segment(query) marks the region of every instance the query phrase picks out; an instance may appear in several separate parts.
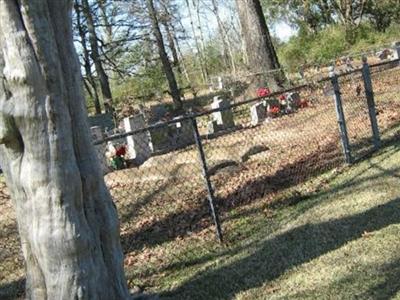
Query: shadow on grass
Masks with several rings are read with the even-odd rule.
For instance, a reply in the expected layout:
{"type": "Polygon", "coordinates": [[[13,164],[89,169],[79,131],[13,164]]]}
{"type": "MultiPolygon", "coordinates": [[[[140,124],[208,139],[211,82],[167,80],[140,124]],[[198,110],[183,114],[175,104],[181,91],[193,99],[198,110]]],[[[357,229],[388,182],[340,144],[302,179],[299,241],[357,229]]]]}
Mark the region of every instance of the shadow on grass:
{"type": "MultiPolygon", "coordinates": [[[[290,206],[296,206],[296,209],[291,211],[287,218],[293,220],[322,202],[329,201],[332,194],[339,195],[348,193],[350,189],[353,194],[362,193],[365,189],[365,183],[373,181],[386,176],[396,178],[400,172],[400,166],[388,170],[376,166],[398,151],[398,147],[392,147],[379,156],[379,159],[374,159],[375,163],[370,163],[367,168],[355,173],[344,182],[331,188],[324,188],[313,194],[301,195],[297,195],[285,198],[281,201],[268,204],[268,208],[278,209],[290,206]],[[371,169],[375,169],[379,172],[366,177],[360,175],[364,175],[366,171],[371,169]]],[[[242,246],[231,248],[226,248],[218,253],[208,254],[192,259],[187,260],[183,259],[179,262],[171,265],[161,271],[177,269],[203,263],[227,255],[235,255],[244,249],[242,246]]],[[[260,213],[260,208],[252,208],[236,213],[224,219],[238,219],[255,216],[260,213]]],[[[268,224],[268,228],[261,228],[262,233],[265,237],[267,231],[270,233],[274,231],[274,227],[273,223],[266,221],[268,224]]],[[[229,233],[230,240],[235,240],[235,233],[229,233]]],[[[337,173],[330,177],[331,182],[335,178],[341,174],[337,173]]],[[[246,247],[252,247],[255,242],[246,243],[246,247]]]]}
{"type": "MultiPolygon", "coordinates": [[[[174,178],[179,171],[182,167],[182,165],[178,165],[178,166],[168,173],[169,177],[168,180],[157,186],[152,185],[147,187],[149,191],[145,196],[141,197],[135,201],[131,201],[127,200],[128,204],[124,205],[123,209],[120,209],[119,216],[121,222],[127,222],[127,221],[137,217],[139,215],[140,209],[152,203],[156,198],[160,194],[165,194],[165,191],[172,182],[171,178],[174,178]]],[[[126,199],[132,198],[130,191],[128,191],[126,199]]],[[[123,198],[125,197],[120,197],[123,198]]]]}
{"type": "Polygon", "coordinates": [[[372,232],[400,222],[400,198],[396,198],[386,204],[377,206],[364,212],[340,219],[314,224],[308,224],[295,228],[262,242],[256,250],[240,260],[219,268],[204,272],[185,283],[174,291],[161,295],[173,299],[231,299],[239,292],[258,287],[283,275],[286,271],[316,258],[329,252],[339,248],[349,242],[360,238],[365,231],[372,232]]]}
{"type": "MultiPolygon", "coordinates": [[[[289,190],[293,187],[303,183],[312,178],[317,177],[334,168],[343,164],[343,156],[336,143],[329,143],[323,148],[303,157],[292,163],[284,165],[274,174],[268,174],[256,177],[242,185],[237,189],[221,198],[217,199],[217,206],[223,222],[225,213],[233,208],[245,205],[261,198],[273,199],[283,191],[289,190]]],[[[210,227],[212,223],[205,194],[193,196],[191,206],[185,210],[169,214],[165,218],[145,223],[139,231],[130,232],[122,235],[121,239],[125,253],[147,247],[158,245],[176,238],[199,232],[206,228],[210,227]]],[[[168,186],[164,186],[151,192],[137,204],[132,204],[128,210],[131,213],[124,213],[123,220],[134,217],[139,208],[151,202],[156,194],[162,192],[166,194],[174,202],[174,195],[169,195],[164,189],[168,186]]],[[[302,194],[294,192],[283,194],[281,202],[272,204],[270,208],[295,205],[310,198],[309,194],[302,194]]],[[[397,143],[397,138],[383,141],[384,148],[397,143]]],[[[237,176],[237,171],[228,175],[224,175],[226,179],[237,176]]],[[[352,178],[343,188],[355,183],[352,178]]],[[[181,191],[186,194],[189,191],[181,191]]]]}
{"type": "MultiPolygon", "coordinates": [[[[314,176],[319,175],[332,168],[340,164],[343,160],[337,146],[334,143],[326,145],[326,149],[321,149],[317,152],[308,155],[291,164],[283,165],[281,169],[274,174],[256,177],[252,181],[247,182],[231,193],[222,198],[217,199],[217,206],[221,215],[228,211],[233,207],[237,207],[251,202],[262,197],[271,197],[280,191],[301,183],[314,176]],[[245,191],[253,191],[250,195],[245,191]]],[[[147,223],[138,231],[132,232],[122,235],[121,239],[125,252],[129,251],[138,250],[145,246],[154,246],[179,237],[185,236],[190,233],[196,233],[204,229],[209,227],[211,223],[208,205],[205,194],[200,195],[195,195],[192,201],[193,205],[184,211],[169,214],[166,218],[147,223]]],[[[134,216],[139,207],[151,202],[153,197],[162,190],[156,189],[137,204],[132,204],[128,211],[131,213],[124,213],[121,220],[127,220],[127,218],[134,216]]],[[[228,175],[229,177],[233,177],[238,174],[235,172],[228,175]]],[[[170,195],[171,201],[175,201],[173,195],[170,195]]],[[[188,191],[182,191],[183,194],[188,191]]]]}

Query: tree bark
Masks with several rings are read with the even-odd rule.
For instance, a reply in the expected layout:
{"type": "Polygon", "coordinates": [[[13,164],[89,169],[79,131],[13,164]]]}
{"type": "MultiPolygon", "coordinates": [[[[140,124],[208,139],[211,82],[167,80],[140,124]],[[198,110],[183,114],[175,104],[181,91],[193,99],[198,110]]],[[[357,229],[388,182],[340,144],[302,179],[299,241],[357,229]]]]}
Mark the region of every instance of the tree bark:
{"type": "Polygon", "coordinates": [[[152,25],[153,33],[156,39],[159,54],[163,67],[169,86],[170,91],[176,110],[178,111],[182,110],[183,106],[182,101],[180,96],[180,92],[177,84],[176,79],[167,54],[165,48],[163,37],[160,29],[157,14],[154,5],[153,0],[147,0],[147,7],[149,15],[152,25]]]}
{"type": "Polygon", "coordinates": [[[26,261],[27,277],[27,299],[128,299],[129,295],[123,271],[123,257],[119,239],[119,226],[116,209],[106,188],[89,132],[79,64],[73,43],[71,17],[72,1],[34,0],[22,0],[18,1],[0,0],[0,160],[11,195],[16,212],[23,253],[26,261]]]}
{"type": "Polygon", "coordinates": [[[89,41],[91,49],[91,57],[94,64],[96,72],[99,78],[100,86],[102,93],[103,97],[103,101],[107,112],[113,112],[112,105],[112,95],[109,82],[108,77],[103,67],[100,55],[96,32],[93,18],[92,14],[88,0],[82,0],[82,10],[87,20],[87,27],[89,35],[89,41]]]}
{"type": "Polygon", "coordinates": [[[257,81],[257,84],[262,86],[266,84],[270,89],[275,91],[280,88],[282,79],[282,74],[279,70],[280,66],[270,35],[262,9],[261,5],[259,0],[236,0],[236,4],[238,9],[239,17],[246,47],[250,70],[254,73],[266,73],[265,77],[257,81]]]}

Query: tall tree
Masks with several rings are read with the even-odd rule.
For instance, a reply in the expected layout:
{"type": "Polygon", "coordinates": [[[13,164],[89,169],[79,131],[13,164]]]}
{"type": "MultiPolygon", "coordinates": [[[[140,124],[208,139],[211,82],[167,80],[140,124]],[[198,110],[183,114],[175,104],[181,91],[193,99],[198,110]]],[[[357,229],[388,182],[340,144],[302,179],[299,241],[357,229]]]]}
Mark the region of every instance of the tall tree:
{"type": "Polygon", "coordinates": [[[34,0],[24,0],[18,1],[0,0],[0,161],[16,212],[23,254],[26,262],[27,280],[27,299],[128,299],[129,295],[123,271],[123,257],[119,239],[119,226],[117,213],[105,184],[90,137],[82,88],[82,80],[79,63],[74,49],[71,18],[72,1],[34,0]]]}
{"type": "Polygon", "coordinates": [[[360,24],[364,15],[367,2],[367,0],[333,0],[333,6],[342,23],[345,27],[346,33],[346,39],[349,43],[353,44],[356,40],[356,29],[360,24]]]}
{"type": "Polygon", "coordinates": [[[393,22],[398,21],[400,14],[400,0],[368,0],[365,9],[365,13],[368,18],[372,23],[375,28],[379,31],[384,32],[393,22]]]}
{"type": "Polygon", "coordinates": [[[193,37],[195,44],[197,54],[196,56],[199,62],[201,72],[204,83],[208,83],[209,79],[209,76],[207,67],[204,56],[204,52],[202,51],[201,42],[199,40],[195,24],[191,6],[189,0],[185,0],[186,5],[188,12],[193,37]]]}
{"type": "Polygon", "coordinates": [[[172,16],[169,10],[168,6],[166,2],[161,3],[162,7],[162,11],[160,14],[160,20],[164,28],[165,32],[167,36],[168,45],[171,51],[172,56],[173,60],[173,65],[177,67],[179,74],[182,74],[182,70],[180,66],[180,60],[179,62],[178,52],[176,44],[176,36],[174,31],[174,27],[172,24],[172,16]]]}
{"type": "Polygon", "coordinates": [[[93,15],[91,8],[89,4],[88,0],[82,0],[82,11],[86,18],[87,22],[87,28],[89,37],[89,41],[91,50],[90,54],[95,67],[96,72],[99,79],[101,91],[102,92],[104,104],[107,112],[112,111],[112,95],[108,77],[103,67],[100,54],[98,43],[98,37],[96,31],[93,15]]]}
{"type": "Polygon", "coordinates": [[[273,90],[278,90],[281,84],[282,76],[278,59],[267,25],[260,2],[259,0],[236,0],[242,31],[246,46],[250,70],[255,73],[266,73],[266,76],[259,82],[257,84],[262,85],[266,84],[273,90]]]}
{"type": "Polygon", "coordinates": [[[226,64],[231,66],[231,69],[234,74],[236,73],[236,67],[233,50],[229,40],[228,34],[226,30],[220,15],[219,8],[219,3],[217,3],[217,0],[211,0],[212,9],[211,9],[215,16],[217,21],[218,28],[219,34],[221,38],[223,51],[223,57],[225,61],[226,64]]]}
{"type": "Polygon", "coordinates": [[[93,76],[92,72],[90,55],[90,51],[87,44],[87,29],[84,25],[84,21],[81,12],[81,8],[79,2],[79,0],[75,0],[74,4],[74,8],[76,16],[76,29],[78,32],[82,49],[83,65],[85,72],[86,79],[89,85],[85,82],[85,86],[87,91],[92,98],[94,102],[95,110],[96,114],[101,114],[101,107],[99,98],[97,90],[97,84],[93,76]]]}
{"type": "Polygon", "coordinates": [[[180,93],[174,73],[169,59],[165,49],[164,40],[160,28],[156,9],[155,8],[153,0],[146,0],[147,6],[148,11],[151,22],[153,33],[156,40],[157,45],[159,54],[163,67],[168,83],[170,91],[176,110],[179,111],[183,109],[183,104],[181,98],[180,93]]]}

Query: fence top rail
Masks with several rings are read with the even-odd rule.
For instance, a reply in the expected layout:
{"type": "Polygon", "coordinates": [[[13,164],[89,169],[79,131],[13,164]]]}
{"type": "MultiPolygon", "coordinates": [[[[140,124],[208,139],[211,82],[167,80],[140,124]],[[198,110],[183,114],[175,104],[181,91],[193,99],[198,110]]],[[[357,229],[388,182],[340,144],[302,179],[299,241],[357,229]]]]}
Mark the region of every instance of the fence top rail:
{"type": "MultiPolygon", "coordinates": [[[[203,112],[197,113],[188,113],[180,117],[170,120],[162,122],[155,123],[146,127],[139,129],[119,134],[114,135],[94,142],[93,145],[99,145],[107,142],[116,140],[151,130],[178,123],[186,121],[194,118],[198,118],[204,116],[209,115],[213,113],[218,112],[229,110],[233,108],[252,103],[260,101],[272,101],[272,99],[282,94],[287,93],[293,92],[305,88],[311,87],[316,84],[328,81],[331,79],[328,75],[316,81],[300,85],[287,89],[274,92],[265,97],[257,97],[233,103],[222,108],[218,108],[207,110],[203,112]]],[[[400,63],[400,59],[394,59],[396,60],[387,61],[371,65],[370,64],[370,68],[374,68],[397,62],[400,63]]],[[[363,68],[359,68],[345,73],[337,74],[337,77],[341,77],[355,73],[360,72],[363,68]]]]}
{"type": "Polygon", "coordinates": [[[396,59],[387,61],[385,61],[371,65],[370,64],[370,68],[374,68],[386,65],[395,63],[399,63],[400,66],[400,58],[396,59]]]}
{"type": "MultiPolygon", "coordinates": [[[[376,68],[387,65],[392,64],[396,64],[397,62],[400,66],[400,57],[399,59],[389,60],[390,61],[385,61],[378,63],[370,65],[369,64],[370,69],[376,68]]],[[[345,72],[338,74],[336,74],[338,78],[357,73],[362,71],[363,67],[362,66],[358,68],[356,68],[353,70],[345,72]]],[[[393,68],[395,68],[394,66],[393,68]]]]}

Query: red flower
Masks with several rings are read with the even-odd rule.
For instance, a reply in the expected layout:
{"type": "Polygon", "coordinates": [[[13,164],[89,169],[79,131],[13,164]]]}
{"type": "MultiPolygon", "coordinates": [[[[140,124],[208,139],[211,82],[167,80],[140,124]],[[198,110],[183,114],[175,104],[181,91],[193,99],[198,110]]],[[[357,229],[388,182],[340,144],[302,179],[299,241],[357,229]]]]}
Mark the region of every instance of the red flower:
{"type": "Polygon", "coordinates": [[[278,106],[274,106],[269,108],[269,113],[274,114],[278,114],[280,112],[280,108],[278,106]]]}
{"type": "Polygon", "coordinates": [[[266,97],[270,95],[271,93],[270,89],[265,87],[261,88],[260,87],[257,91],[257,96],[260,97],[266,97]]]}
{"type": "Polygon", "coordinates": [[[125,146],[120,146],[116,151],[116,156],[125,156],[126,152],[126,150],[125,146]]]}
{"type": "Polygon", "coordinates": [[[283,101],[286,100],[286,95],[283,94],[279,96],[279,100],[283,101]]]}

